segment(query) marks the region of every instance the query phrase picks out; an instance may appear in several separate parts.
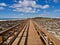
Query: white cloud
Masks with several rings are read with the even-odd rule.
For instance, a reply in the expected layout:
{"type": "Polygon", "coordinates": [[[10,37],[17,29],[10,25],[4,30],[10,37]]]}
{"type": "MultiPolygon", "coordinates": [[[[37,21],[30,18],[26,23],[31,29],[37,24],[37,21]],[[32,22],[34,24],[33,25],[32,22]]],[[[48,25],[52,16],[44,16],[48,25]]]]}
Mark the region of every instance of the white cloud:
{"type": "Polygon", "coordinates": [[[22,12],[29,13],[33,13],[37,11],[35,10],[34,10],[30,7],[25,7],[23,8],[17,8],[14,10],[12,11],[22,12]]]}
{"type": "Polygon", "coordinates": [[[45,0],[45,3],[52,3],[50,2],[59,3],[60,1],[60,0],[45,0]]]}
{"type": "Polygon", "coordinates": [[[12,0],[15,2],[17,2],[17,0],[12,0]]]}
{"type": "Polygon", "coordinates": [[[45,5],[40,8],[44,9],[49,8],[49,5],[45,5]]]}
{"type": "Polygon", "coordinates": [[[57,3],[58,1],[57,0],[53,0],[53,2],[57,3]]]}
{"type": "Polygon", "coordinates": [[[0,10],[3,10],[5,8],[1,7],[0,6],[0,10]]]}
{"type": "Polygon", "coordinates": [[[22,1],[19,1],[19,3],[22,3],[22,1]]]}
{"type": "Polygon", "coordinates": [[[0,6],[8,6],[4,3],[0,3],[0,6]]]}
{"type": "Polygon", "coordinates": [[[32,7],[36,5],[36,2],[34,1],[22,1],[24,2],[20,1],[19,2],[18,4],[13,4],[12,6],[8,6],[12,8],[23,7],[32,6],[32,7]]]}
{"type": "Polygon", "coordinates": [[[36,2],[34,1],[25,1],[24,0],[23,5],[28,6],[32,6],[32,7],[36,5],[36,2]]]}
{"type": "Polygon", "coordinates": [[[12,8],[16,8],[21,7],[23,6],[19,3],[17,4],[15,4],[11,6],[8,7],[12,8]]]}
{"type": "Polygon", "coordinates": [[[34,12],[38,12],[38,10],[36,10],[36,8],[40,8],[40,9],[46,9],[46,8],[49,8],[49,5],[44,5],[43,7],[42,5],[38,5],[36,2],[36,1],[33,1],[33,0],[24,0],[24,1],[22,1],[20,0],[17,4],[13,4],[13,5],[9,6],[10,8],[14,8],[15,10],[12,11],[17,11],[17,12],[26,12],[29,13],[30,12],[34,13],[34,12]],[[35,9],[35,10],[34,10],[35,9]]]}
{"type": "Polygon", "coordinates": [[[50,7],[49,5],[43,5],[45,6],[39,5],[34,6],[37,8],[46,9],[50,7]]]}
{"type": "Polygon", "coordinates": [[[58,0],[53,0],[53,2],[58,3],[60,1],[58,0]]]}
{"type": "Polygon", "coordinates": [[[44,17],[48,17],[50,14],[50,12],[48,12],[45,10],[44,9],[43,13],[42,13],[38,16],[44,17]]]}
{"type": "Polygon", "coordinates": [[[25,14],[22,14],[24,13],[20,14],[22,16],[25,14]]]}
{"type": "Polygon", "coordinates": [[[60,10],[54,10],[55,14],[57,12],[60,12],[60,10]]]}
{"type": "Polygon", "coordinates": [[[0,10],[3,10],[5,6],[8,6],[4,3],[0,3],[0,10]]]}

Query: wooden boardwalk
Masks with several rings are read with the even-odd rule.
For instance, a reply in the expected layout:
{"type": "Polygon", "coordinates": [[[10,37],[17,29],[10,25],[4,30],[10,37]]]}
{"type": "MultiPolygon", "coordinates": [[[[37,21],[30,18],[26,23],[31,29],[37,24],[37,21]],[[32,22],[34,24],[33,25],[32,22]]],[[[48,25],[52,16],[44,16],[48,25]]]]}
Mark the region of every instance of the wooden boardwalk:
{"type": "Polygon", "coordinates": [[[20,32],[17,38],[16,38],[12,45],[43,45],[43,43],[40,38],[39,35],[38,35],[36,30],[35,29],[33,24],[31,20],[29,21],[30,23],[25,26],[21,32],[21,34],[20,32]]]}
{"type": "Polygon", "coordinates": [[[27,45],[43,45],[43,44],[38,34],[37,35],[37,31],[36,31],[34,26],[31,20],[30,23],[30,24],[28,36],[28,40],[27,45]]]}
{"type": "MultiPolygon", "coordinates": [[[[9,41],[8,38],[6,40],[8,40],[9,43],[6,42],[6,41],[3,41],[3,43],[1,43],[1,45],[57,45],[57,44],[60,45],[60,43],[56,39],[52,37],[52,35],[49,35],[49,33],[46,30],[43,29],[41,29],[41,27],[35,22],[33,20],[29,20],[18,26],[17,26],[18,27],[18,30],[16,31],[15,28],[13,29],[13,30],[11,28],[12,32],[13,32],[14,29],[16,32],[13,33],[17,33],[15,35],[12,33],[13,34],[13,36],[8,37],[11,38],[12,37],[12,39],[10,40],[10,42],[9,41]],[[4,44],[4,42],[6,42],[6,44],[4,44]],[[55,40],[55,41],[54,40],[55,40]],[[56,43],[55,43],[56,42],[56,43]]],[[[3,34],[4,34],[5,32],[3,34]]]]}

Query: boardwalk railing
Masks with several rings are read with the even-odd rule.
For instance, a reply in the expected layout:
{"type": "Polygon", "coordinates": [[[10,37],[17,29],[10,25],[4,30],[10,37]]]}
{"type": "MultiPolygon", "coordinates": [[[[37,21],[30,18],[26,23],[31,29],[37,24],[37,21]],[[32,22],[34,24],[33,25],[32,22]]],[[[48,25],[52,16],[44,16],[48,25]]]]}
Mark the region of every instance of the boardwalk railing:
{"type": "Polygon", "coordinates": [[[11,29],[13,29],[18,26],[21,27],[23,28],[25,24],[26,20],[24,21],[25,20],[21,21],[22,22],[13,26],[8,29],[1,32],[0,33],[0,44],[1,44],[9,38],[13,33],[5,39],[3,38],[6,33],[10,31],[14,31],[11,29]],[[23,23],[24,23],[24,24],[23,25],[23,23]],[[21,26],[19,26],[19,25],[20,25],[21,26]]]}
{"type": "Polygon", "coordinates": [[[38,31],[42,39],[45,43],[45,45],[60,45],[60,41],[58,40],[53,36],[51,35],[53,34],[48,33],[48,31],[37,24],[37,22],[33,21],[33,23],[34,25],[37,30],[37,33],[38,31]]]}

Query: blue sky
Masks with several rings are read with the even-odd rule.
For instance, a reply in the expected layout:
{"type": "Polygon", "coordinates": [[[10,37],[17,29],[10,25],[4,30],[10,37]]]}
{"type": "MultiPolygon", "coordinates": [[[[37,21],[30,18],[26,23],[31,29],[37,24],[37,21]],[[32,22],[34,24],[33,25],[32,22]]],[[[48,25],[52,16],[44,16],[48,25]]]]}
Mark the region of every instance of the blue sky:
{"type": "Polygon", "coordinates": [[[60,0],[0,0],[0,18],[24,18],[37,17],[49,17],[60,18],[60,0]]]}

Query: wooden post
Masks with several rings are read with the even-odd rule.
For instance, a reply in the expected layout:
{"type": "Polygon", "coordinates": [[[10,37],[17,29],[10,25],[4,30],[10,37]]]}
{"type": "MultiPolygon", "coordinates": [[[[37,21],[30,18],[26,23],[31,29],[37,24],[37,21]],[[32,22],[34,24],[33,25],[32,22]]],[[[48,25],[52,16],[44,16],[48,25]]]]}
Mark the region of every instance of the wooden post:
{"type": "Polygon", "coordinates": [[[0,36],[0,43],[2,43],[2,36],[0,36]]]}

